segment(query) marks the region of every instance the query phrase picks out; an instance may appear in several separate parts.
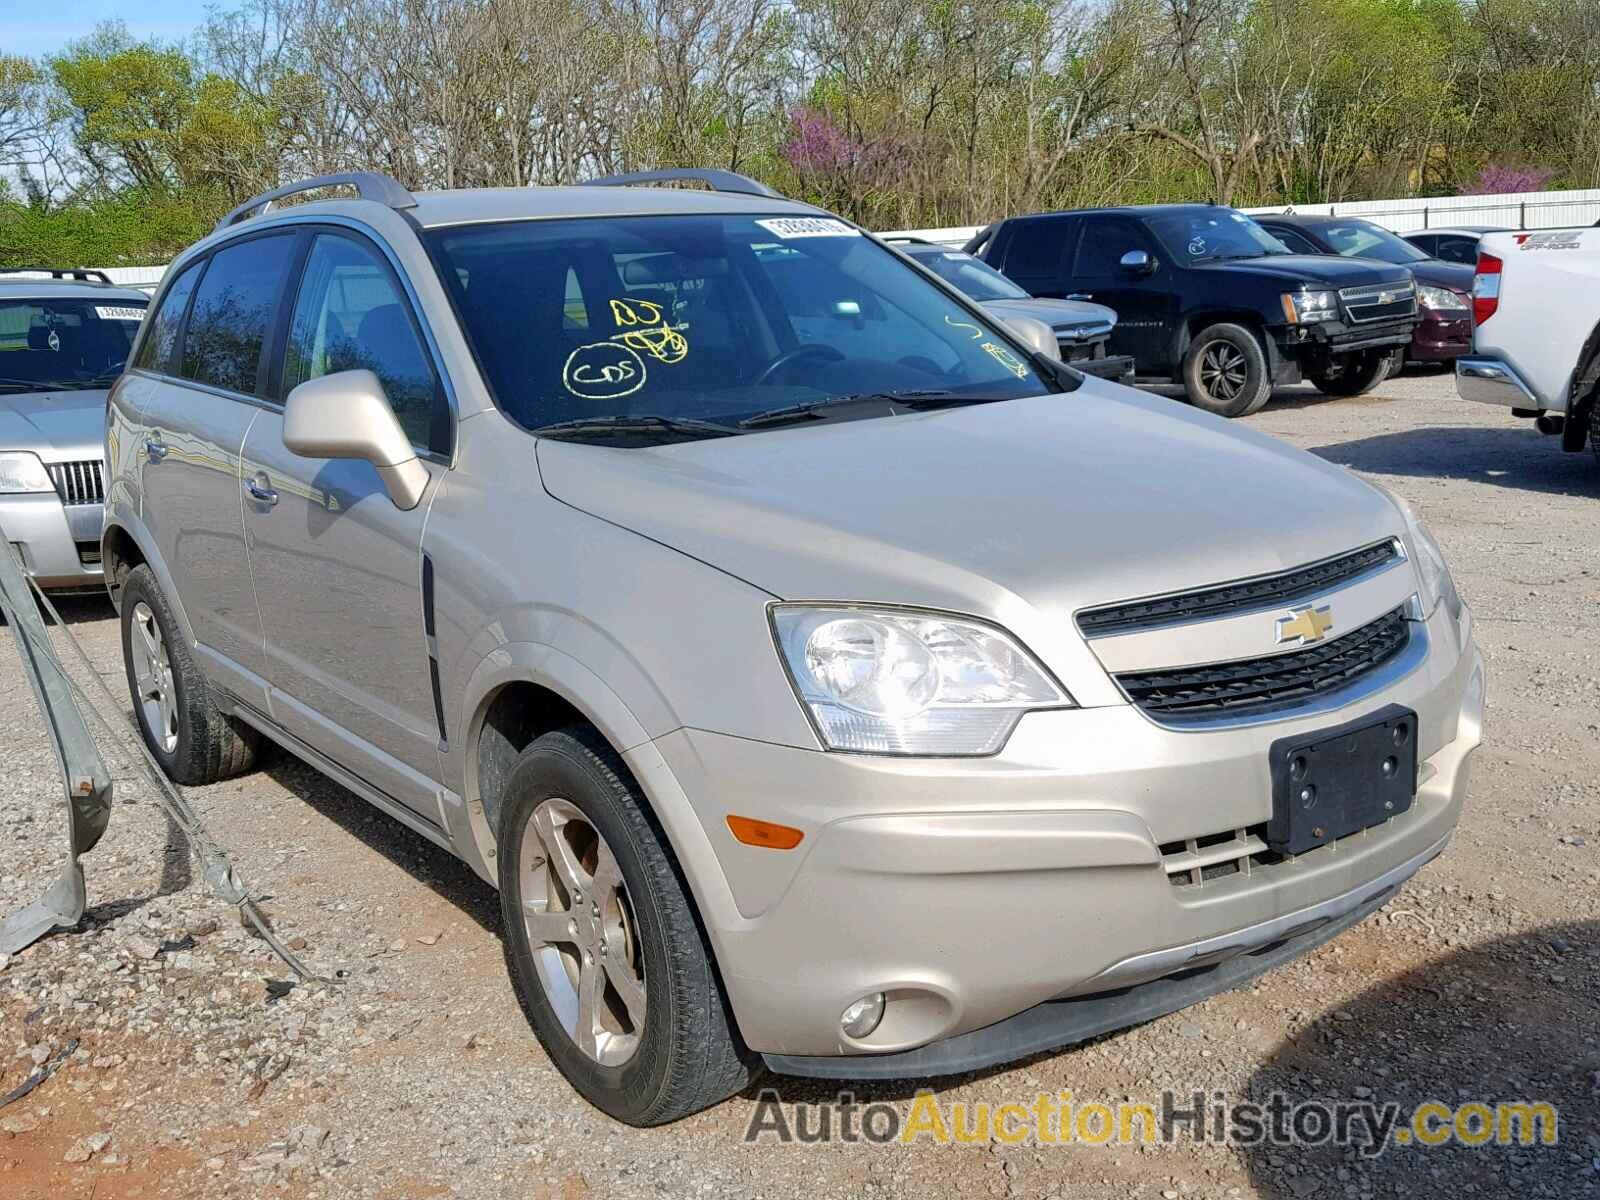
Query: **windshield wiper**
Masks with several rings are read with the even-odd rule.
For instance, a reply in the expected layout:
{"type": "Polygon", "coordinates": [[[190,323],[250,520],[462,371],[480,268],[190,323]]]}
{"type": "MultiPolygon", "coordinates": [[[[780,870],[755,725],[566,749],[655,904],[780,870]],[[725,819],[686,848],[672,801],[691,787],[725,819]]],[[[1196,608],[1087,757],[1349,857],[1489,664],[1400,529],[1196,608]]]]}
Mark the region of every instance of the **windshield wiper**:
{"type": "Polygon", "coordinates": [[[28,380],[5,377],[0,377],[0,386],[18,387],[28,391],[52,391],[77,390],[84,385],[77,381],[33,380],[28,380]]]}
{"type": "Polygon", "coordinates": [[[872,403],[885,403],[911,410],[924,410],[942,407],[995,402],[1017,398],[1013,396],[971,395],[940,389],[914,389],[851,394],[804,402],[761,412],[739,421],[739,427],[743,429],[759,428],[808,420],[836,407],[872,403]]]}
{"type": "Polygon", "coordinates": [[[531,431],[538,437],[576,438],[586,435],[677,435],[697,437],[717,437],[738,435],[739,429],[708,421],[649,414],[622,414],[576,419],[535,428],[531,431]]]}
{"type": "Polygon", "coordinates": [[[1255,253],[1243,253],[1206,255],[1190,260],[1194,263],[1249,260],[1268,256],[1266,251],[1255,253]]]}

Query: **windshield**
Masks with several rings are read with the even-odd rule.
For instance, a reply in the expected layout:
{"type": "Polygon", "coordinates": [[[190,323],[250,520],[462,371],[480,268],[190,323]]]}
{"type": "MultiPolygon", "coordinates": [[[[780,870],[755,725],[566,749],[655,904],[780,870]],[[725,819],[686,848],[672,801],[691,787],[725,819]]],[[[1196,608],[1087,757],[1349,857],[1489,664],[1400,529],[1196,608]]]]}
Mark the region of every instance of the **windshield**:
{"type": "Polygon", "coordinates": [[[108,387],[122,371],[146,308],[146,301],[117,298],[56,298],[0,299],[0,393],[108,387]]]}
{"type": "Polygon", "coordinates": [[[916,261],[936,274],[976,301],[1028,299],[1030,294],[996,269],[967,253],[934,246],[902,245],[901,249],[916,261]]]}
{"type": "Polygon", "coordinates": [[[1353,220],[1320,226],[1319,231],[1326,242],[1341,256],[1377,259],[1391,264],[1402,265],[1428,260],[1430,255],[1386,229],[1366,221],[1353,220]]]}
{"type": "MultiPolygon", "coordinates": [[[[710,422],[730,428],[788,406],[820,407],[844,398],[904,395],[994,400],[1058,390],[1041,379],[1013,343],[887,250],[840,220],[808,216],[695,215],[525,221],[440,228],[427,235],[497,404],[526,430],[605,421],[608,438],[621,429],[704,437],[689,422],[710,422]],[[652,418],[618,425],[616,418],[652,418]]],[[[840,405],[835,411],[860,416],[885,415],[894,408],[840,405]]]]}
{"type": "Polygon", "coordinates": [[[1211,262],[1289,253],[1289,249],[1248,216],[1230,209],[1207,208],[1158,215],[1148,218],[1148,224],[1166,249],[1180,264],[1195,265],[1211,262]]]}

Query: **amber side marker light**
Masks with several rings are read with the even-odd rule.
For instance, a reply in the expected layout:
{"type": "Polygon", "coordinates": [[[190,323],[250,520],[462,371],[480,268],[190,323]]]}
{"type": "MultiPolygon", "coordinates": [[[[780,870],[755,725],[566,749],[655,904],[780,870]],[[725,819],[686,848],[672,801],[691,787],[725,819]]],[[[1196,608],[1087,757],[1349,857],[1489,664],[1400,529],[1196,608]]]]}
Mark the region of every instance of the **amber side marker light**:
{"type": "Polygon", "coordinates": [[[804,836],[801,830],[778,824],[730,814],[726,818],[727,825],[738,842],[751,846],[783,850],[789,850],[799,845],[804,836]]]}

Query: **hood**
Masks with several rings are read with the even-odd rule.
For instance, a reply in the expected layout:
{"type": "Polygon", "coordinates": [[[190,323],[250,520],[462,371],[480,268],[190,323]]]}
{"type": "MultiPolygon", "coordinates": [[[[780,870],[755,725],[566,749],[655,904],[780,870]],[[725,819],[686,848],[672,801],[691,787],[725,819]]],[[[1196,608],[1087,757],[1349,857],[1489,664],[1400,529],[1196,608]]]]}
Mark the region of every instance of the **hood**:
{"type": "Polygon", "coordinates": [[[544,484],[553,497],[700,559],[781,598],[926,605],[989,616],[1006,623],[1019,601],[1063,619],[1081,607],[1268,573],[1336,554],[1402,531],[1401,519],[1389,500],[1336,465],[1173,401],[1090,377],[1074,392],[934,412],[831,423],[632,450],[539,439],[536,452],[544,484]]]}
{"type": "Polygon", "coordinates": [[[1045,321],[1057,334],[1087,326],[1114,326],[1117,319],[1115,311],[1105,306],[1088,302],[1043,298],[1014,299],[986,301],[982,304],[986,310],[1003,319],[1014,316],[1026,316],[1045,321]]]}
{"type": "Polygon", "coordinates": [[[33,450],[47,461],[102,457],[105,431],[107,389],[0,394],[0,450],[33,450]]]}
{"type": "Polygon", "coordinates": [[[1347,258],[1334,255],[1295,255],[1291,254],[1203,264],[1190,269],[1202,271],[1272,277],[1296,284],[1307,282],[1338,288],[1369,284],[1402,283],[1411,277],[1409,269],[1374,260],[1347,258]]]}
{"type": "Polygon", "coordinates": [[[1445,287],[1460,293],[1471,295],[1475,274],[1475,267],[1464,264],[1449,263],[1435,258],[1406,265],[1419,284],[1445,287]]]}

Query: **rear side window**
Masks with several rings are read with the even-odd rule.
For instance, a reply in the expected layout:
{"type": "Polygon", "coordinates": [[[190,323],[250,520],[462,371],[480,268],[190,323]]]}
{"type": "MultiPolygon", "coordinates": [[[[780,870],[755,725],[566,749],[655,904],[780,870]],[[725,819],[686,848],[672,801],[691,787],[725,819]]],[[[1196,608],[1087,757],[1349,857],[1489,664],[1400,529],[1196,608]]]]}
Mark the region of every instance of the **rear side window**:
{"type": "Polygon", "coordinates": [[[382,258],[367,245],[345,236],[325,234],[316,237],[308,256],[296,304],[285,358],[283,385],[285,392],[303,382],[342,371],[367,368],[379,377],[398,420],[415,446],[442,448],[432,436],[439,392],[430,360],[413,325],[403,297],[382,258]]]}
{"type": "Polygon", "coordinates": [[[1478,244],[1475,239],[1458,236],[1442,236],[1438,240],[1436,249],[1431,251],[1437,257],[1445,261],[1470,265],[1476,265],[1478,254],[1478,244]]]}
{"type": "Polygon", "coordinates": [[[155,312],[149,319],[150,327],[140,350],[135,366],[159,372],[167,372],[173,369],[173,353],[182,319],[200,272],[199,262],[189,265],[170,286],[155,312]]]}
{"type": "Polygon", "coordinates": [[[188,379],[248,395],[259,394],[258,384],[264,347],[289,266],[294,233],[284,233],[234,243],[214,252],[197,289],[184,340],[181,374],[188,379]]]}
{"type": "Polygon", "coordinates": [[[1069,233],[1078,229],[1077,221],[1055,218],[1017,222],[1013,230],[1003,269],[1006,274],[1020,282],[1056,279],[1060,274],[1069,233]]]}

